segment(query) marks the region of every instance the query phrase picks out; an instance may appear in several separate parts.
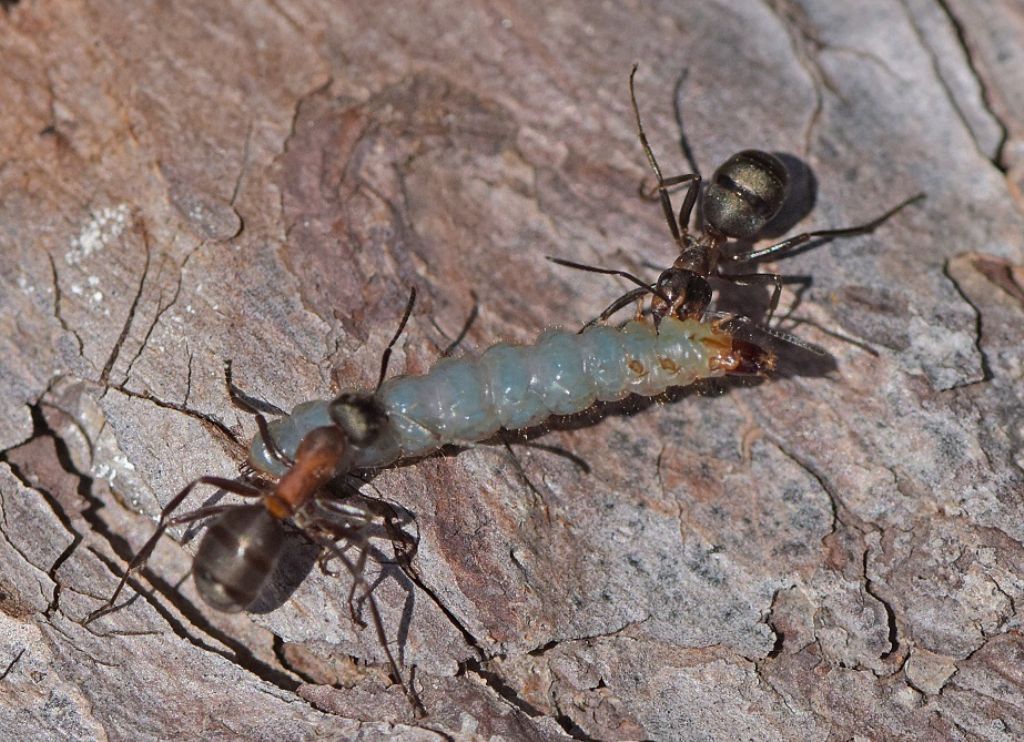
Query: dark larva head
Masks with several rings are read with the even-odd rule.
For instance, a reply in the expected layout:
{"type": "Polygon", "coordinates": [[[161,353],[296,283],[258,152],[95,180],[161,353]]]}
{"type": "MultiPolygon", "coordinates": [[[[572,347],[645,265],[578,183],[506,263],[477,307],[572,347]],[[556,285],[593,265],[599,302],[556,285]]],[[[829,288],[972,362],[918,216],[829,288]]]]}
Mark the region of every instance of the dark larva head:
{"type": "Polygon", "coordinates": [[[262,505],[240,505],[214,517],[204,534],[194,561],[193,572],[197,588],[204,601],[215,609],[226,612],[237,612],[245,609],[255,601],[272,572],[281,553],[285,535],[282,523],[272,517],[262,505]]]}
{"type": "Polygon", "coordinates": [[[783,206],[788,192],[788,174],[781,161],[769,153],[757,150],[745,150],[732,156],[715,171],[703,197],[702,209],[705,225],[729,237],[738,238],[751,238],[761,231],[783,206]]]}
{"type": "Polygon", "coordinates": [[[387,422],[387,414],[375,396],[368,394],[343,393],[330,402],[328,410],[331,420],[346,434],[351,445],[360,448],[369,447],[376,441],[387,422]]]}

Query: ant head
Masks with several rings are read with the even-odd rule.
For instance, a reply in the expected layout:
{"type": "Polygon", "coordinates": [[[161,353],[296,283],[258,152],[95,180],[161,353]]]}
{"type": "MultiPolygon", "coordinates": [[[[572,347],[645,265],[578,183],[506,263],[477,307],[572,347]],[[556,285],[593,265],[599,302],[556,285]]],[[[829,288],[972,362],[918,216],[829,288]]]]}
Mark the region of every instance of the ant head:
{"type": "Polygon", "coordinates": [[[350,443],[357,448],[368,447],[376,441],[387,422],[387,413],[373,394],[343,393],[330,402],[328,412],[331,419],[347,436],[350,443]]]}
{"type": "Polygon", "coordinates": [[[706,279],[689,269],[673,266],[661,274],[656,285],[657,294],[654,299],[652,306],[657,321],[671,312],[680,318],[701,318],[712,300],[712,290],[706,279]],[[669,300],[667,305],[662,297],[669,300]]]}
{"type": "Polygon", "coordinates": [[[730,157],[715,171],[703,196],[702,211],[705,223],[710,230],[716,231],[728,237],[742,239],[751,238],[761,231],[782,208],[788,192],[788,174],[782,162],[775,156],[760,150],[744,150],[730,157]]]}

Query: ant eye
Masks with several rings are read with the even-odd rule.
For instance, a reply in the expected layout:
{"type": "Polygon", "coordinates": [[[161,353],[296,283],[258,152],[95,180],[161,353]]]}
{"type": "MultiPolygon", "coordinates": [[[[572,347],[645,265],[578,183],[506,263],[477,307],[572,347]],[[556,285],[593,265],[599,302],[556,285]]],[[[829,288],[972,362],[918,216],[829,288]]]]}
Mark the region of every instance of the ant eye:
{"type": "Polygon", "coordinates": [[[780,210],[786,198],[788,187],[788,175],[784,166],[779,159],[769,153],[757,150],[745,150],[732,156],[715,171],[703,199],[702,206],[705,223],[712,229],[732,238],[749,238],[757,234],[780,210]]]}
{"type": "Polygon", "coordinates": [[[371,445],[377,440],[387,421],[387,414],[374,395],[365,395],[350,393],[340,395],[329,404],[328,413],[332,421],[343,430],[352,444],[357,447],[366,447],[371,445]]]}

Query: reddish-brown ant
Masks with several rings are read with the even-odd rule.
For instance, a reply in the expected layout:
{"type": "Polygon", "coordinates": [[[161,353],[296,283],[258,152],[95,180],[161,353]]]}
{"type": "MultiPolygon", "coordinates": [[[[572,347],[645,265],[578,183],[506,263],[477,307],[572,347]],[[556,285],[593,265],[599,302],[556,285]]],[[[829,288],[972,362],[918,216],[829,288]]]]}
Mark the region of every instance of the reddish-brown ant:
{"type": "MultiPolygon", "coordinates": [[[[368,605],[374,628],[395,679],[403,689],[417,713],[423,713],[422,704],[404,680],[388,644],[381,615],[363,573],[374,519],[384,521],[384,532],[406,562],[411,558],[417,542],[399,529],[397,512],[387,503],[357,494],[339,495],[328,485],[349,472],[357,450],[374,444],[386,421],[385,412],[364,397],[349,394],[340,396],[331,403],[333,425],[316,428],[305,435],[293,456],[287,456],[271,444],[270,453],[287,471],[275,482],[250,471],[239,480],[204,475],[185,486],[163,509],[156,530],[132,559],[108,601],[86,618],[86,624],[115,610],[115,603],[131,574],[142,568],[168,528],[212,517],[193,560],[194,581],[201,598],[212,607],[223,612],[239,612],[251,606],[263,591],[281,557],[287,539],[285,521],[291,520],[306,537],[326,551],[321,558],[322,569],[331,558],[340,561],[353,579],[348,601],[353,620],[362,625],[354,604],[357,588],[362,591],[361,601],[368,605]],[[194,488],[206,484],[246,498],[259,499],[259,504],[214,505],[171,516],[194,488]],[[337,543],[357,546],[360,555],[353,561],[337,543]]],[[[237,393],[228,377],[233,402],[253,413],[264,440],[271,440],[265,417],[246,399],[237,393]]],[[[410,316],[415,296],[413,291],[399,328],[382,357],[380,379],[385,377],[391,349],[410,316]]]]}

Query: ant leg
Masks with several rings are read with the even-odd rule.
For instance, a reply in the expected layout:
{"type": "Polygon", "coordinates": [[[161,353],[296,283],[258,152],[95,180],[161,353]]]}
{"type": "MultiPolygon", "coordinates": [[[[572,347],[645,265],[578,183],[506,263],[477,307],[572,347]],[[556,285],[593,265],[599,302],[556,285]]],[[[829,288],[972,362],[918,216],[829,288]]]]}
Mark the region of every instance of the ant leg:
{"type": "Polygon", "coordinates": [[[638,65],[634,64],[630,74],[629,82],[631,101],[635,116],[638,133],[642,148],[657,179],[658,195],[673,237],[678,244],[681,240],[681,235],[687,231],[693,208],[696,203],[700,189],[701,177],[698,173],[694,173],[664,178],[646,136],[642,124],[635,92],[634,80],[638,65]],[[678,217],[674,215],[668,188],[682,183],[689,183],[678,217]]]}
{"type": "Polygon", "coordinates": [[[907,206],[925,198],[926,194],[920,193],[907,199],[875,219],[862,225],[845,228],[813,231],[796,235],[770,246],[749,252],[743,253],[727,258],[731,262],[748,262],[789,250],[815,238],[823,238],[828,239],[852,236],[869,233],[907,206]]]}
{"type": "MultiPolygon", "coordinates": [[[[753,336],[762,335],[822,357],[830,357],[829,353],[824,349],[816,344],[810,343],[782,330],[759,324],[747,316],[737,315],[732,316],[722,315],[717,318],[721,328],[730,331],[738,329],[748,333],[748,337],[753,336]]],[[[868,352],[878,356],[872,349],[866,348],[868,352]]],[[[829,332],[819,326],[823,331],[829,332]]],[[[835,336],[835,333],[827,333],[835,336]]]]}
{"type": "Polygon", "coordinates": [[[393,347],[403,331],[411,315],[415,303],[416,295],[416,290],[414,285],[410,292],[410,296],[401,319],[397,330],[382,354],[380,371],[378,381],[375,389],[379,389],[386,375],[393,347]]]}
{"type": "Polygon", "coordinates": [[[240,482],[212,476],[203,476],[189,483],[163,508],[156,530],[135,555],[129,563],[112,595],[106,603],[87,617],[85,621],[86,625],[96,619],[111,612],[119,595],[131,574],[141,568],[147,561],[160,538],[168,528],[222,512],[230,506],[217,506],[202,508],[175,518],[169,518],[170,514],[178,507],[195,487],[203,484],[210,485],[247,497],[260,497],[263,491],[240,482]]]}
{"type": "Polygon", "coordinates": [[[613,315],[633,302],[648,294],[657,284],[650,284],[652,285],[634,289],[621,296],[609,305],[596,317],[584,324],[579,332],[583,332],[589,327],[603,322],[613,315]]]}
{"type": "Polygon", "coordinates": [[[269,426],[265,417],[261,414],[257,412],[254,416],[261,439],[270,456],[280,463],[287,469],[291,469],[295,463],[294,459],[283,452],[269,431],[269,426]]]}
{"type": "MultiPolygon", "coordinates": [[[[634,79],[639,65],[634,64],[629,77],[629,85],[631,100],[636,122],[639,141],[651,168],[655,175],[657,182],[658,195],[665,216],[670,228],[673,238],[677,243],[681,240],[681,236],[669,195],[667,190],[666,181],[663,175],[647,139],[645,131],[643,127],[636,97],[634,79]]],[[[690,201],[690,194],[688,193],[685,201],[690,201]]],[[[693,189],[692,183],[689,190],[693,189]]]]}
{"type": "Polygon", "coordinates": [[[402,531],[400,527],[402,520],[394,510],[388,506],[390,513],[381,513],[381,517],[384,519],[385,531],[394,551],[396,561],[408,563],[414,558],[418,550],[420,538],[418,524],[414,517],[410,520],[416,524],[416,536],[411,536],[402,531]]]}
{"type": "Polygon", "coordinates": [[[357,570],[356,566],[330,539],[315,533],[306,532],[310,538],[321,547],[330,551],[342,562],[353,578],[354,583],[358,583],[363,588],[365,601],[369,605],[371,616],[378,642],[385,654],[394,679],[400,686],[418,716],[426,716],[426,710],[415,692],[406,684],[388,643],[381,615],[372,593],[372,588],[366,581],[361,571],[357,570]]]}
{"type": "Polygon", "coordinates": [[[233,383],[232,370],[232,361],[229,359],[224,361],[224,369],[225,381],[230,400],[234,406],[249,414],[256,415],[263,413],[280,416],[287,414],[281,409],[270,403],[248,395],[233,383]]]}
{"type": "Polygon", "coordinates": [[[658,193],[660,189],[669,189],[682,184],[691,183],[687,190],[689,192],[694,186],[691,181],[701,181],[701,176],[697,173],[689,173],[665,178],[662,182],[654,184],[649,190],[644,188],[642,181],[639,188],[639,196],[646,201],[655,201],[660,198],[658,193]]]}
{"type": "Polygon", "coordinates": [[[685,234],[687,232],[693,209],[695,205],[700,191],[700,187],[702,179],[699,174],[694,173],[677,177],[681,183],[685,180],[689,180],[690,184],[686,192],[683,203],[680,208],[678,215],[678,221],[681,232],[685,234]]]}
{"type": "MultiPolygon", "coordinates": [[[[415,538],[402,531],[400,525],[407,522],[415,522],[415,518],[403,519],[392,505],[386,502],[367,497],[357,492],[353,496],[359,499],[358,507],[345,501],[350,497],[346,495],[341,500],[327,492],[321,492],[317,499],[318,505],[333,514],[340,516],[340,520],[328,521],[322,518],[316,522],[318,526],[330,532],[335,541],[345,540],[352,541],[358,537],[365,541],[375,537],[387,539],[395,546],[396,559],[412,559],[418,547],[418,534],[415,538]],[[374,516],[384,521],[382,527],[375,527],[371,521],[374,516]]],[[[382,563],[392,563],[377,559],[382,563]]]]}
{"type": "MultiPolygon", "coordinates": [[[[270,456],[286,468],[290,468],[294,465],[294,461],[278,447],[276,440],[270,435],[267,422],[262,413],[266,412],[273,415],[286,416],[285,412],[271,403],[253,397],[245,393],[232,382],[232,364],[230,360],[225,360],[224,365],[225,380],[230,400],[233,405],[245,412],[254,416],[262,440],[270,456]]],[[[240,442],[243,450],[247,452],[248,446],[240,442]]]]}
{"type": "Polygon", "coordinates": [[[717,274],[718,277],[743,286],[754,286],[774,283],[768,310],[764,320],[766,326],[770,323],[780,299],[783,280],[782,275],[775,273],[753,273],[749,274],[717,274]]]}
{"type": "Polygon", "coordinates": [[[640,287],[643,292],[651,293],[665,301],[670,303],[671,300],[653,287],[634,275],[625,271],[614,269],[608,269],[589,265],[550,256],[546,256],[548,260],[557,264],[574,269],[606,275],[611,275],[625,278],[640,287]]]}
{"type": "MultiPolygon", "coordinates": [[[[366,624],[359,616],[360,611],[356,607],[356,590],[358,583],[354,580],[349,591],[347,600],[352,620],[361,628],[365,628],[366,624]]],[[[361,575],[365,573],[365,567],[369,550],[369,544],[364,542],[360,545],[358,558],[355,563],[355,567],[361,575]]],[[[369,595],[369,589],[363,596],[362,600],[358,601],[361,606],[369,595]]]]}
{"type": "Polygon", "coordinates": [[[478,317],[479,309],[479,300],[475,291],[470,290],[470,294],[473,300],[473,305],[471,310],[459,333],[453,341],[442,352],[441,357],[449,357],[452,353],[465,338],[469,330],[478,317]]]}
{"type": "MultiPolygon", "coordinates": [[[[412,559],[418,549],[419,539],[418,525],[413,514],[379,497],[372,497],[362,494],[357,487],[344,479],[340,484],[347,491],[340,495],[331,489],[319,491],[316,497],[318,505],[333,513],[341,515],[346,525],[352,522],[358,523],[356,527],[369,530],[370,516],[375,516],[383,520],[385,537],[396,547],[396,558],[412,559]],[[410,523],[416,524],[417,530],[416,536],[411,536],[402,531],[400,527],[410,523]]],[[[349,472],[349,477],[376,489],[363,474],[349,472]]],[[[339,538],[347,537],[346,533],[339,538]]]]}
{"type": "Polygon", "coordinates": [[[686,234],[693,210],[699,195],[702,176],[696,173],[689,173],[668,178],[654,186],[649,192],[644,190],[643,183],[640,184],[639,194],[642,199],[649,201],[660,200],[663,192],[667,193],[667,189],[680,184],[689,183],[677,218],[680,232],[686,234]]]}

